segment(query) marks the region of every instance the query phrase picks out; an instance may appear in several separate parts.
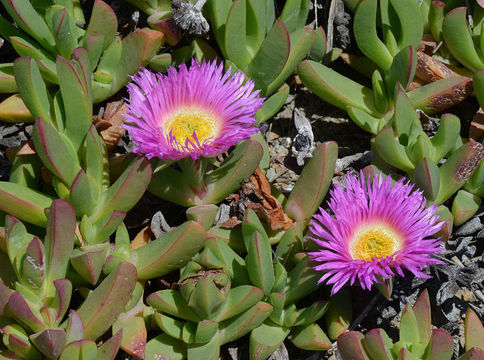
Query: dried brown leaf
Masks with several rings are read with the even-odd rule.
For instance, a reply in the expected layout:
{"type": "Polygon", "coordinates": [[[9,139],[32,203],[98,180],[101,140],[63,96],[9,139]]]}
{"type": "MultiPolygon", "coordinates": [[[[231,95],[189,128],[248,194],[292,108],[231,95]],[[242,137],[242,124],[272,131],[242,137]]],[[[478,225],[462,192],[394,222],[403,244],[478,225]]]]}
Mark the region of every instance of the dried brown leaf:
{"type": "Polygon", "coordinates": [[[139,232],[131,242],[130,245],[130,250],[134,250],[143,246],[144,246],[149,243],[153,235],[153,234],[149,226],[146,226],[139,232]]]}
{"type": "Polygon", "coordinates": [[[432,57],[421,51],[417,51],[417,61],[416,76],[422,80],[427,82],[431,82],[458,75],[448,67],[442,62],[432,57]]]}
{"type": "Polygon", "coordinates": [[[233,228],[241,223],[244,215],[245,209],[249,208],[253,210],[261,220],[267,223],[272,230],[288,229],[292,224],[292,220],[285,214],[281,205],[277,199],[271,193],[271,189],[270,184],[262,171],[258,167],[251,177],[243,182],[238,194],[231,194],[225,199],[231,209],[232,216],[220,226],[224,228],[233,228]]]}
{"type": "Polygon", "coordinates": [[[484,135],[484,112],[481,107],[479,109],[474,116],[469,128],[469,134],[468,136],[470,140],[477,141],[477,142],[481,141],[484,135]]]}
{"type": "Polygon", "coordinates": [[[93,116],[93,121],[96,128],[103,138],[108,152],[115,148],[118,143],[125,133],[125,129],[120,127],[124,122],[124,115],[127,111],[127,105],[122,100],[108,103],[102,119],[98,116],[93,116]]]}

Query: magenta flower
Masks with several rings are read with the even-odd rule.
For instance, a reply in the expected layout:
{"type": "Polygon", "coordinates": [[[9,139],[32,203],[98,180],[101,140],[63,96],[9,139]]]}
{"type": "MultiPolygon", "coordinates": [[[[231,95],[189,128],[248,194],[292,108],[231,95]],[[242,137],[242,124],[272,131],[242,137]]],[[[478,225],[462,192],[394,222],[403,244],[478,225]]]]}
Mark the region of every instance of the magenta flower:
{"type": "Polygon", "coordinates": [[[443,225],[436,213],[437,206],[433,204],[427,207],[421,190],[412,191],[414,186],[399,180],[392,186],[390,177],[375,176],[372,184],[361,172],[359,179],[351,175],[347,177],[344,189],[336,185],[332,191],[329,206],[335,216],[332,216],[320,208],[321,214],[315,214],[310,224],[311,239],[321,246],[320,250],[308,254],[319,264],[313,268],[324,273],[319,282],[325,281],[333,286],[331,294],[337,293],[348,281],[352,285],[357,278],[362,289],[370,289],[372,285],[397,274],[404,277],[402,269],[406,268],[417,277],[430,278],[421,271],[426,265],[442,263],[431,256],[444,250],[439,247],[440,239],[428,238],[439,231],[443,225]]]}
{"type": "Polygon", "coordinates": [[[127,85],[130,97],[128,108],[127,121],[124,127],[128,129],[135,145],[135,152],[146,154],[148,158],[156,157],[175,160],[187,157],[195,159],[202,157],[211,157],[248,138],[259,130],[255,126],[255,113],[262,106],[263,98],[259,97],[259,91],[253,91],[254,84],[250,79],[244,83],[245,74],[239,72],[230,77],[230,70],[223,74],[223,65],[215,62],[198,64],[195,59],[189,68],[184,64],[179,67],[178,71],[172,67],[168,69],[167,75],[153,73],[145,69],[132,77],[133,82],[127,85]]]}

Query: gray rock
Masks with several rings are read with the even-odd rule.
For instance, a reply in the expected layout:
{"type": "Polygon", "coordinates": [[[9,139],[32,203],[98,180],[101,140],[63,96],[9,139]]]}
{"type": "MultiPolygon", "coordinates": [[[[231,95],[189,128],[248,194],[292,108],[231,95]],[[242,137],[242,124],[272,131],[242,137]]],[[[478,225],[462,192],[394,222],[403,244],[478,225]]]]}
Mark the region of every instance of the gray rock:
{"type": "Polygon", "coordinates": [[[7,147],[11,147],[18,146],[21,144],[21,140],[20,136],[14,136],[16,137],[1,138],[0,141],[0,145],[7,147]]]}
{"type": "Polygon", "coordinates": [[[436,302],[438,306],[442,305],[445,301],[453,297],[460,288],[455,281],[448,281],[444,283],[443,283],[438,291],[436,295],[436,302]]]}
{"type": "Polygon", "coordinates": [[[451,302],[448,311],[444,311],[444,316],[451,322],[457,323],[461,317],[461,311],[455,302],[451,302]]]}
{"type": "Polygon", "coordinates": [[[151,230],[157,239],[158,238],[162,236],[162,235],[171,230],[171,228],[166,221],[161,211],[157,211],[154,215],[151,221],[151,225],[150,226],[151,230]]]}
{"type": "Polygon", "coordinates": [[[475,233],[484,228],[484,225],[483,225],[478,217],[473,217],[473,218],[461,226],[455,233],[455,235],[460,236],[464,236],[471,235],[475,233]]]}
{"type": "Polygon", "coordinates": [[[0,138],[3,138],[8,136],[9,135],[19,132],[20,128],[18,125],[14,124],[11,124],[7,125],[0,125],[0,138]]]}
{"type": "Polygon", "coordinates": [[[226,204],[222,203],[221,205],[220,203],[219,209],[217,213],[214,221],[214,225],[217,226],[218,226],[229,220],[230,216],[230,206],[226,204]]]}
{"type": "Polygon", "coordinates": [[[463,250],[469,245],[470,241],[472,241],[473,237],[461,237],[456,239],[456,243],[458,244],[456,250],[456,252],[460,252],[463,250]]]}

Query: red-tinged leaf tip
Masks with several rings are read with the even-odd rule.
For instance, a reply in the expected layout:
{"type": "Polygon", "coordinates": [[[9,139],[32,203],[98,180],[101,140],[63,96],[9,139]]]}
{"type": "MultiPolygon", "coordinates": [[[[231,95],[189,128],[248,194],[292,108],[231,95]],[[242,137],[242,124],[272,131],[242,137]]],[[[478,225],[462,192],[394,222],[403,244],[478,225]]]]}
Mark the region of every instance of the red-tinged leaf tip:
{"type": "Polygon", "coordinates": [[[55,35],[57,38],[59,35],[59,33],[61,29],[65,18],[66,12],[67,11],[66,8],[63,8],[59,11],[63,14],[61,14],[61,19],[59,21],[58,27],[57,27],[55,35]]]}
{"type": "Polygon", "coordinates": [[[46,324],[34,315],[28,304],[20,293],[16,290],[10,297],[8,301],[8,307],[10,311],[14,316],[17,319],[28,326],[34,331],[41,331],[48,327],[46,324]]]}
{"type": "Polygon", "coordinates": [[[47,329],[41,332],[31,335],[30,338],[34,344],[43,354],[49,358],[53,359],[57,359],[60,355],[64,347],[66,335],[64,331],[60,329],[47,329]]]}
{"type": "Polygon", "coordinates": [[[57,312],[55,319],[56,323],[61,321],[64,315],[68,309],[71,297],[72,291],[72,286],[71,282],[67,279],[63,278],[64,279],[58,279],[53,282],[54,286],[56,290],[59,301],[57,312]]]}

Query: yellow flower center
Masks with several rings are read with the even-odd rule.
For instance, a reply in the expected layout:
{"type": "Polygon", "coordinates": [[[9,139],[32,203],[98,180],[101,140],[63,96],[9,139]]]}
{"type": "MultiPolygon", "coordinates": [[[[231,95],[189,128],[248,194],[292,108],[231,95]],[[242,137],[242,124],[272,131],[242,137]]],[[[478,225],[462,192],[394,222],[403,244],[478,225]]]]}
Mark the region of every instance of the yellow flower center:
{"type": "Polygon", "coordinates": [[[390,256],[400,249],[400,243],[398,235],[386,227],[379,225],[364,228],[357,233],[354,238],[355,239],[351,247],[352,257],[355,259],[369,261],[373,258],[390,256]]]}
{"type": "Polygon", "coordinates": [[[216,118],[209,112],[203,111],[197,108],[190,107],[188,108],[184,108],[171,114],[165,122],[164,129],[169,135],[170,131],[176,139],[178,143],[184,145],[187,138],[192,142],[196,143],[193,137],[194,132],[200,144],[201,144],[210,137],[214,137],[218,129],[216,118]]]}

